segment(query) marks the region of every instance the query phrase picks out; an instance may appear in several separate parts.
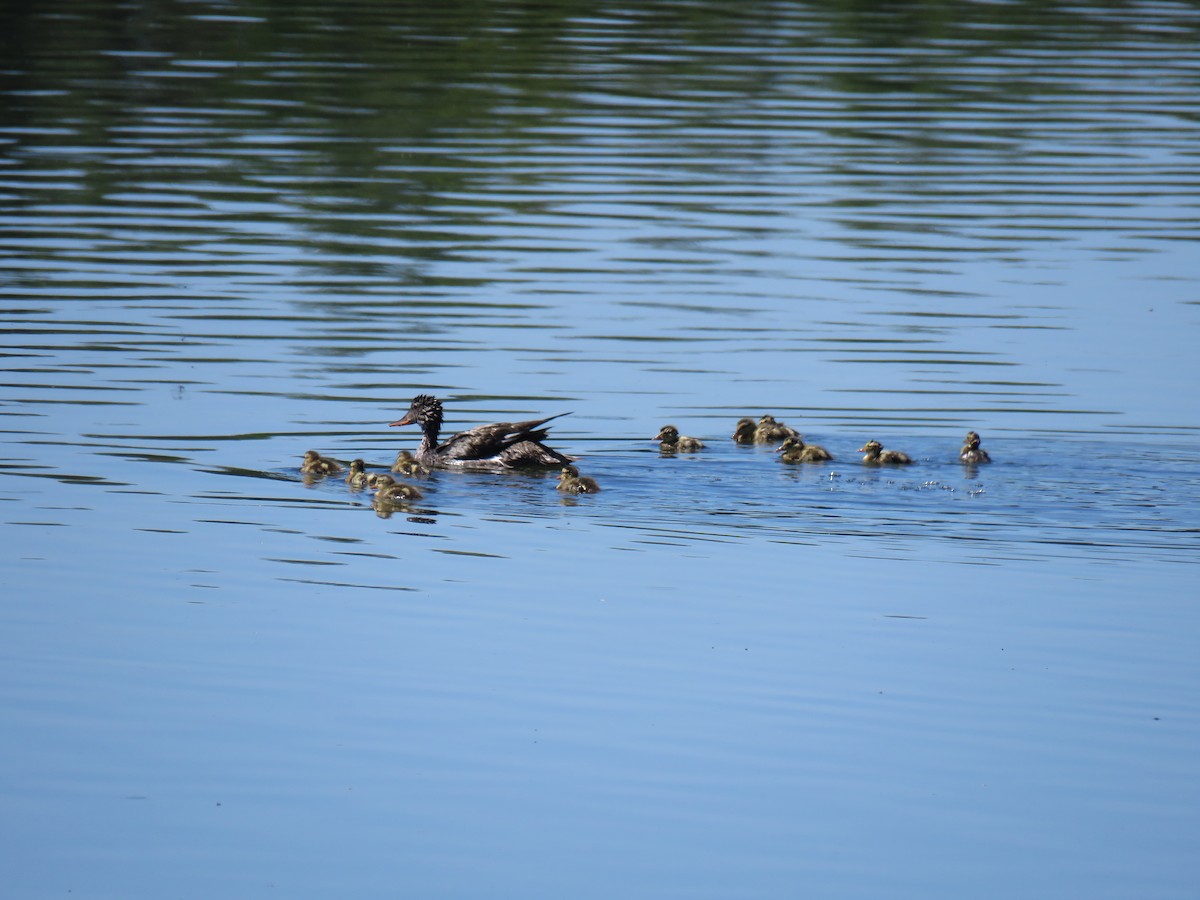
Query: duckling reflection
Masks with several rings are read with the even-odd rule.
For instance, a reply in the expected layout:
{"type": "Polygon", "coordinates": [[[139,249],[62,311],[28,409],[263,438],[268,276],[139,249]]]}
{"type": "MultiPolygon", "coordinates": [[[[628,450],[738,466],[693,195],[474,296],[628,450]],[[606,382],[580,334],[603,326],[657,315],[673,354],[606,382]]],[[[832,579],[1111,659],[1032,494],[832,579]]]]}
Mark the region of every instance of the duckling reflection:
{"type": "Polygon", "coordinates": [[[870,440],[858,451],[865,454],[862,460],[865,464],[874,465],[885,464],[902,465],[911,464],[913,461],[910,456],[901,451],[891,450],[885,450],[882,444],[876,440],[870,440]]]}
{"type": "Polygon", "coordinates": [[[960,454],[960,460],[964,463],[969,464],[990,463],[990,457],[986,450],[982,449],[980,445],[981,441],[980,435],[974,431],[969,431],[966,436],[960,454]]]}
{"type": "Polygon", "coordinates": [[[833,460],[834,456],[822,446],[811,444],[806,444],[798,434],[798,436],[786,438],[777,452],[781,454],[781,460],[786,463],[821,462],[833,460]]]}
{"type": "Polygon", "coordinates": [[[763,415],[759,420],[755,434],[755,443],[772,443],[792,437],[799,437],[798,431],[785,424],[776,421],[772,415],[763,415]]]}
{"type": "Polygon", "coordinates": [[[335,474],[342,471],[341,465],[333,459],[321,456],[317,450],[308,450],[304,455],[303,461],[300,467],[300,472],[306,474],[322,475],[335,474]]]}
{"type": "Polygon", "coordinates": [[[360,490],[366,486],[368,475],[365,470],[365,463],[363,459],[359,458],[354,460],[350,463],[349,471],[345,478],[347,485],[353,490],[360,490]]]}
{"type": "Polygon", "coordinates": [[[578,494],[599,492],[600,488],[597,482],[589,477],[580,476],[579,470],[575,466],[567,465],[562,468],[558,479],[557,490],[562,492],[578,494]]]}
{"type": "Polygon", "coordinates": [[[654,439],[660,441],[660,451],[664,453],[687,452],[694,452],[703,449],[705,445],[699,439],[688,436],[682,436],[676,426],[668,424],[663,426],[658,434],[654,439]]]}

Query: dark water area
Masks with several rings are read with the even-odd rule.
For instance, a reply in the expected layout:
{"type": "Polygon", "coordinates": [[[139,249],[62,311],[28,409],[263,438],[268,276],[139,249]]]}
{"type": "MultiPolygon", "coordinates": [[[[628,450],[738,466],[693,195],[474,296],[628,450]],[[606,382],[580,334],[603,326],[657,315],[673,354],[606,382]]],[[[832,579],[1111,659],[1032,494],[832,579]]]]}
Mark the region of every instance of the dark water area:
{"type": "Polygon", "coordinates": [[[740,897],[1194,897],[1200,871],[1197,563],[1200,559],[1200,152],[1200,13],[1193,4],[464,3],[101,3],[55,0],[0,9],[0,787],[0,860],[11,897],[411,896],[740,897]],[[446,430],[561,413],[548,440],[603,486],[598,495],[564,496],[550,474],[435,472],[417,480],[422,498],[381,509],[338,477],[302,477],[306,449],[384,470],[417,430],[389,428],[419,392],[445,400],[446,430]],[[768,412],[833,452],[831,463],[785,465],[773,446],[733,443],[736,419],[768,412]],[[873,437],[914,457],[911,467],[866,467],[857,449],[873,437]],[[654,435],[667,422],[707,443],[698,454],[660,454],[654,435]],[[967,429],[979,431],[993,463],[964,467],[957,456],[967,429]]]}

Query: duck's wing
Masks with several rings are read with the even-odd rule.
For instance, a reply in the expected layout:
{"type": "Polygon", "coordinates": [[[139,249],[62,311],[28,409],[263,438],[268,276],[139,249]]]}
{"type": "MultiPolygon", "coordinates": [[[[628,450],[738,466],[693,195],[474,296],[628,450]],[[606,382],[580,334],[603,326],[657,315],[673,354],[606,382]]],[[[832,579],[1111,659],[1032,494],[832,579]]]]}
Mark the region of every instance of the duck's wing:
{"type": "MultiPolygon", "coordinates": [[[[568,413],[563,413],[541,419],[512,423],[497,423],[480,426],[453,435],[436,448],[437,456],[447,459],[486,459],[498,456],[511,448],[524,442],[536,443],[546,439],[548,431],[543,425],[568,413]]],[[[556,455],[555,459],[566,459],[556,455]]]]}

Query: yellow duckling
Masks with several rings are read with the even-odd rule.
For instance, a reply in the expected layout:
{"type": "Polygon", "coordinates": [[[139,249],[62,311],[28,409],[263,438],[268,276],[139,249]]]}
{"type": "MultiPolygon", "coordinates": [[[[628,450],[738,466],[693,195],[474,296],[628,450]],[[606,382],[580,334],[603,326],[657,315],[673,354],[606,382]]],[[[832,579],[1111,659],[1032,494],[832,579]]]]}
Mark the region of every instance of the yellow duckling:
{"type": "Polygon", "coordinates": [[[401,450],[397,455],[396,459],[391,467],[391,471],[397,473],[410,476],[420,476],[428,474],[428,470],[416,460],[413,454],[406,450],[401,450]]]}
{"type": "Polygon", "coordinates": [[[317,450],[310,450],[305,453],[300,469],[300,473],[328,475],[342,472],[342,467],[338,462],[330,458],[322,457],[317,450]]]}
{"type": "Polygon", "coordinates": [[[987,463],[991,461],[988,452],[980,447],[981,439],[978,433],[974,431],[969,431],[964,440],[964,445],[960,453],[960,460],[964,463],[970,464],[987,463]]]}
{"type": "Polygon", "coordinates": [[[770,415],[763,415],[760,419],[755,434],[755,443],[772,443],[792,437],[799,437],[798,432],[789,426],[778,422],[770,415]]]}
{"type": "Polygon", "coordinates": [[[913,462],[910,456],[900,451],[890,450],[884,450],[883,445],[876,440],[870,440],[858,451],[866,454],[862,457],[864,463],[873,465],[886,464],[905,465],[913,462]]]}
{"type": "Polygon", "coordinates": [[[833,456],[823,447],[818,445],[806,444],[799,435],[786,438],[777,452],[781,453],[781,460],[786,463],[807,462],[820,462],[832,460],[833,456]]]}
{"type": "Polygon", "coordinates": [[[597,493],[600,489],[598,483],[590,477],[581,477],[576,467],[568,465],[562,468],[558,479],[557,490],[569,493],[597,493]]]}
{"type": "Polygon", "coordinates": [[[390,475],[383,473],[372,473],[368,478],[368,484],[375,492],[376,500],[383,502],[399,502],[412,499],[418,499],[422,497],[422,493],[415,486],[404,483],[399,483],[390,475]]]}
{"type": "Polygon", "coordinates": [[[686,436],[681,436],[676,425],[664,425],[654,439],[660,441],[660,451],[665,453],[684,452],[693,452],[703,449],[705,445],[697,438],[686,436]]]}
{"type": "Polygon", "coordinates": [[[352,461],[345,479],[348,486],[353,489],[360,489],[366,486],[368,475],[365,470],[365,463],[363,459],[359,458],[352,461]]]}

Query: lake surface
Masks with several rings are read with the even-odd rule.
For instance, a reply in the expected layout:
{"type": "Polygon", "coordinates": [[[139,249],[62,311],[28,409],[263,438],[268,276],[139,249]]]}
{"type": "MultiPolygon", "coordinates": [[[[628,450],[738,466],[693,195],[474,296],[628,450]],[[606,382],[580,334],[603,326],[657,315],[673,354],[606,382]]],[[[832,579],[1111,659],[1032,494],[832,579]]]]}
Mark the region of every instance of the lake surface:
{"type": "Polygon", "coordinates": [[[5,332],[0,396],[0,862],[10,897],[1195,897],[1200,875],[1200,361],[1200,65],[1197,8],[1175,3],[906,5],[543,2],[427,8],[392,3],[120,5],[56,0],[0,13],[0,322],[5,332]],[[446,401],[447,429],[562,413],[549,440],[603,486],[600,494],[565,498],[550,475],[437,472],[421,480],[422,499],[382,512],[338,478],[303,478],[297,468],[306,449],[384,469],[417,431],[387,428],[420,392],[446,401]],[[771,446],[735,446],[734,421],[770,412],[834,452],[833,463],[784,466],[771,446]],[[867,468],[856,451],[871,437],[911,454],[910,468],[867,468]],[[668,421],[708,445],[698,454],[661,455],[653,436],[668,421]],[[993,463],[965,468],[956,456],[966,430],[979,430],[993,463]]]}

